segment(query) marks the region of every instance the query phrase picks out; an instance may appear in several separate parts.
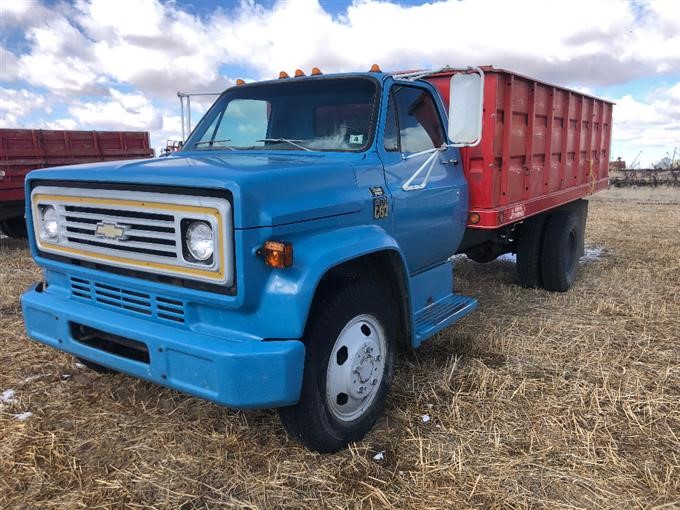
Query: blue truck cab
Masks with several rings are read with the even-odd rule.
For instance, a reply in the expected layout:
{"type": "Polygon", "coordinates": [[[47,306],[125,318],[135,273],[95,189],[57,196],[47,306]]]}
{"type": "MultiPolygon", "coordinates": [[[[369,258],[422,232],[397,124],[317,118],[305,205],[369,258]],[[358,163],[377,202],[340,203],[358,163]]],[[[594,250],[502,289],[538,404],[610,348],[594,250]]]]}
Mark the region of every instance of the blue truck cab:
{"type": "MultiPolygon", "coordinates": [[[[458,148],[466,143],[451,139],[448,114],[435,88],[412,74],[401,76],[378,72],[307,76],[237,85],[226,90],[204,116],[179,151],[163,158],[32,171],[26,181],[26,214],[31,252],[45,278],[21,297],[26,329],[32,339],[74,355],[95,370],[125,373],[236,409],[277,407],[286,430],[310,448],[329,453],[365,436],[378,418],[394,372],[395,354],[399,346],[414,347],[474,309],[477,301],[454,293],[452,260],[466,229],[469,195],[458,148]]],[[[456,75],[482,79],[479,72],[456,75]]]]}

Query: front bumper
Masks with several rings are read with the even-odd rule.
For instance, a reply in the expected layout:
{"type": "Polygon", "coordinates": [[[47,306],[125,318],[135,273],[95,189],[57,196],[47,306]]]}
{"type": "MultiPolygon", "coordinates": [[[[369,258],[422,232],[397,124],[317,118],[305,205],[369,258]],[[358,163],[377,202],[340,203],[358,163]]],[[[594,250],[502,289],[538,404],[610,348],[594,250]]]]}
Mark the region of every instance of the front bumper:
{"type": "Polygon", "coordinates": [[[101,365],[229,407],[240,409],[276,407],[294,404],[299,399],[305,355],[304,344],[298,340],[263,341],[253,340],[235,341],[202,334],[162,324],[149,320],[136,318],[99,307],[73,301],[41,290],[41,286],[34,286],[22,296],[21,302],[28,336],[33,339],[50,346],[101,365]],[[84,344],[73,338],[72,324],[81,325],[142,343],[147,347],[149,363],[138,361],[84,344]]]}

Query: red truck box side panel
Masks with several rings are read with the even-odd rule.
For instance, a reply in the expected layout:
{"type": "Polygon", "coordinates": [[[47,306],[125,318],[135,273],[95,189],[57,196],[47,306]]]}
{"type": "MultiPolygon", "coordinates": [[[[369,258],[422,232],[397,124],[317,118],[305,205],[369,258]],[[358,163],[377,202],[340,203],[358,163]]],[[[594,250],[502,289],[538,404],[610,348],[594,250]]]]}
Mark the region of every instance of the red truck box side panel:
{"type": "Polygon", "coordinates": [[[24,197],[23,185],[26,174],[34,169],[93,162],[145,158],[153,156],[153,151],[150,147],[148,132],[67,131],[52,130],[0,129],[0,203],[7,202],[23,201],[24,197]]]}
{"type": "MultiPolygon", "coordinates": [[[[470,212],[479,214],[480,222],[468,225],[472,228],[493,229],[575,200],[607,187],[611,137],[612,103],[563,88],[541,82],[500,69],[484,68],[485,74],[483,125],[481,142],[477,147],[465,148],[461,151],[470,192],[470,212]]],[[[427,78],[438,90],[446,107],[449,102],[449,83],[452,72],[438,74],[427,78]]]]}

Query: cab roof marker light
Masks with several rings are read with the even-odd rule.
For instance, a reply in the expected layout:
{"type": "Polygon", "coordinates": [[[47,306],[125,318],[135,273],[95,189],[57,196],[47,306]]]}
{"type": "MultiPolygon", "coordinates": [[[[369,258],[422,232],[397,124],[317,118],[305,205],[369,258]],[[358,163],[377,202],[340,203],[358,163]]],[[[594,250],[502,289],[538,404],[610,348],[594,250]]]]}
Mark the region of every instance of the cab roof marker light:
{"type": "Polygon", "coordinates": [[[378,72],[376,73],[382,72],[380,66],[377,64],[373,64],[370,69],[369,72],[378,72]]]}
{"type": "Polygon", "coordinates": [[[311,75],[314,76],[321,75],[323,74],[319,68],[317,67],[313,67],[311,71],[311,75]]]}
{"type": "Polygon", "coordinates": [[[239,86],[244,85],[246,83],[242,78],[241,80],[240,78],[236,80],[236,85],[239,86]]]}
{"type": "Polygon", "coordinates": [[[294,77],[301,77],[306,76],[304,72],[300,69],[296,69],[294,75],[294,77]]]}
{"type": "Polygon", "coordinates": [[[286,79],[290,77],[287,72],[283,71],[280,71],[278,79],[286,79]]]}

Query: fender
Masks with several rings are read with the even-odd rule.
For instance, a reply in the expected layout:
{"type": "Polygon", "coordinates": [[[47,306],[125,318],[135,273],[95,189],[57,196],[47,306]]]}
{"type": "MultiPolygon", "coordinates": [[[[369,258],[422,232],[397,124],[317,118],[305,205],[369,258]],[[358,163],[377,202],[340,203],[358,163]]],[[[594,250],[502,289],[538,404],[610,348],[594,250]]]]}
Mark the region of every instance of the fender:
{"type": "MultiPolygon", "coordinates": [[[[404,276],[408,273],[402,251],[396,241],[383,229],[374,225],[360,225],[288,239],[293,243],[294,257],[293,267],[282,270],[274,270],[266,283],[258,313],[261,324],[270,324],[268,328],[280,338],[299,338],[303,336],[309,311],[319,283],[327,272],[338,265],[356,258],[380,251],[391,250],[398,254],[404,270],[404,276]]],[[[403,283],[410,296],[409,279],[407,276],[403,283]]]]}

